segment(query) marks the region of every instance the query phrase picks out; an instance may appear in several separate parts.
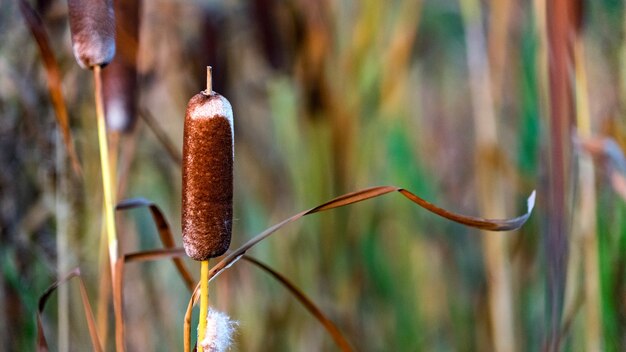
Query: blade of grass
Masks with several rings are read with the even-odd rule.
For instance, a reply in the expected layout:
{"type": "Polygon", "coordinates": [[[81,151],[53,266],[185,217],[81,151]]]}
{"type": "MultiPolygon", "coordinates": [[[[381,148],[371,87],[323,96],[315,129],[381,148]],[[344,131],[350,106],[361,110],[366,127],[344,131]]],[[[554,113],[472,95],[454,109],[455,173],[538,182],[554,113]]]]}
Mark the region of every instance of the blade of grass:
{"type": "Polygon", "coordinates": [[[91,306],[88,296],[86,287],[82,278],[79,268],[75,268],[65,276],[49,286],[39,299],[37,317],[37,328],[38,332],[37,343],[37,350],[41,352],[49,350],[43,329],[42,316],[43,311],[48,300],[54,291],[60,286],[66,283],[73,278],[78,278],[82,303],[92,343],[94,351],[101,352],[102,348],[99,339],[96,325],[91,306]]]}
{"type": "Polygon", "coordinates": [[[345,338],[338,328],[309,297],[284,276],[273,269],[264,263],[248,255],[245,255],[241,258],[253,264],[269,274],[281,284],[290,291],[290,292],[323,326],[331,336],[341,351],[351,351],[353,350],[349,342],[345,338]]]}
{"type": "Polygon", "coordinates": [[[37,44],[43,62],[47,77],[49,94],[51,99],[59,127],[60,127],[67,152],[72,164],[74,172],[78,176],[82,176],[82,170],[73,142],[69,124],[69,119],[66,106],[63,97],[61,85],[61,75],[58,63],[55,58],[51,48],[47,34],[41,19],[33,8],[24,0],[18,0],[20,12],[37,44]]]}

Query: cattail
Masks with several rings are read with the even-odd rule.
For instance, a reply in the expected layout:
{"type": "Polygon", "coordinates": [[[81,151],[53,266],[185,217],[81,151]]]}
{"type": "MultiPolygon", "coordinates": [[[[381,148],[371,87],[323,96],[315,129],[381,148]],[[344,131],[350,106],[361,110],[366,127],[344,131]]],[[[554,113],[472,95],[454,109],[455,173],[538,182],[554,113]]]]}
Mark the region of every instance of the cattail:
{"type": "Polygon", "coordinates": [[[111,131],[131,132],[135,124],[137,113],[137,63],[138,53],[141,0],[114,0],[116,27],[116,56],[102,73],[105,108],[107,126],[111,131]]]}
{"type": "Polygon", "coordinates": [[[96,66],[103,66],[109,63],[113,58],[115,54],[115,24],[112,0],[68,0],[69,21],[74,53],[76,59],[80,66],[84,68],[90,69],[96,66]]]}
{"type": "Polygon", "coordinates": [[[196,95],[189,101],[186,113],[184,128],[183,167],[182,231],[185,250],[188,256],[197,261],[203,261],[223,254],[230,245],[232,226],[233,170],[234,144],[233,115],[231,106],[227,99],[211,90],[210,71],[207,80],[207,90],[196,95]]]}

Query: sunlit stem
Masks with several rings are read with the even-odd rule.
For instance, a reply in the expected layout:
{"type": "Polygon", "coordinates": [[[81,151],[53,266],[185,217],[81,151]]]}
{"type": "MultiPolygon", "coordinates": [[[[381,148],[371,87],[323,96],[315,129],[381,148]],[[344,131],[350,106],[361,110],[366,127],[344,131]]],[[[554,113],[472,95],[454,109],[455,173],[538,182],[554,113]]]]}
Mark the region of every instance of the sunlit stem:
{"type": "Polygon", "coordinates": [[[102,93],[101,70],[100,66],[94,66],[95,92],[95,96],[97,120],[97,126],[99,143],[101,167],[103,190],[104,204],[105,226],[107,235],[109,251],[109,255],[111,270],[111,276],[114,282],[115,274],[113,270],[118,256],[117,245],[117,239],[114,215],[114,208],[115,202],[113,190],[114,181],[112,180],[109,153],[109,148],[107,139],[105,115],[104,113],[102,93]]]}
{"type": "Polygon", "coordinates": [[[201,281],[200,304],[200,310],[198,330],[198,338],[197,351],[202,352],[203,350],[202,345],[199,343],[205,339],[207,314],[209,301],[208,283],[209,271],[209,260],[201,261],[201,281]]]}

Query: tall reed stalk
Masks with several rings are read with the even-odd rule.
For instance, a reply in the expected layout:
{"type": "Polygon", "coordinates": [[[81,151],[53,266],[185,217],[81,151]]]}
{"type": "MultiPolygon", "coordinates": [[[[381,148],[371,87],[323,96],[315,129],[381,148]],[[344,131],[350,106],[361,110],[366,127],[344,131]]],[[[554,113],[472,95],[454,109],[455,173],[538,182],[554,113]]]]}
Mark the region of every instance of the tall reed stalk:
{"type": "Polygon", "coordinates": [[[570,194],[572,165],[571,150],[571,135],[574,122],[571,71],[573,67],[572,52],[572,39],[575,32],[572,16],[572,2],[568,0],[549,0],[547,4],[547,14],[548,62],[550,106],[549,134],[550,138],[549,150],[548,204],[548,227],[544,242],[547,271],[547,315],[548,319],[546,348],[550,351],[559,351],[561,346],[560,329],[565,289],[568,252],[569,219],[571,220],[570,194]]]}
{"type": "MultiPolygon", "coordinates": [[[[465,24],[466,47],[472,100],[476,151],[475,160],[477,191],[479,197],[481,213],[488,217],[504,217],[506,213],[505,196],[507,192],[500,170],[502,161],[499,154],[498,127],[496,116],[496,108],[493,99],[488,57],[482,26],[482,17],[480,1],[474,0],[461,0],[460,5],[465,24]]],[[[507,247],[506,237],[483,230],[482,243],[487,282],[488,300],[492,344],[495,351],[516,351],[510,263],[507,247]]],[[[503,45],[499,40],[496,45],[503,45]]]]}

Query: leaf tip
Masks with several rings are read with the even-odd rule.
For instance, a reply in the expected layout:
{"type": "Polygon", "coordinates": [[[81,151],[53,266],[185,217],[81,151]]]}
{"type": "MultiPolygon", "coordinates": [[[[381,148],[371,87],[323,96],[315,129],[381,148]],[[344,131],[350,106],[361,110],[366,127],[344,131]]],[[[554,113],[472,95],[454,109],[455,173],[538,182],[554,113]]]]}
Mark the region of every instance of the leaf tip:
{"type": "Polygon", "coordinates": [[[534,209],[536,198],[536,190],[533,190],[533,191],[527,200],[527,205],[528,213],[532,212],[533,208],[534,209]]]}

